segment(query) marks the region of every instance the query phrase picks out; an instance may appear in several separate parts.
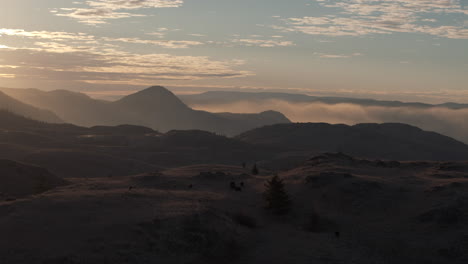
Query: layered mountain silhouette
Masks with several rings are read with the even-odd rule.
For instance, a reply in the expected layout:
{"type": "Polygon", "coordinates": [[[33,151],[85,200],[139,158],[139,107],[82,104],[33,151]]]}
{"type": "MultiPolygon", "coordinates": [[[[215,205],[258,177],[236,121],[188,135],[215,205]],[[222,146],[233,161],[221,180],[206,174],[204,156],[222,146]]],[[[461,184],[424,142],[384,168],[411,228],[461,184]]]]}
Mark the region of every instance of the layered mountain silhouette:
{"type": "Polygon", "coordinates": [[[360,157],[368,157],[384,159],[411,160],[468,160],[468,146],[461,142],[434,132],[428,132],[409,125],[396,123],[376,124],[360,124],[352,126],[342,125],[333,125],[322,123],[297,123],[295,124],[282,124],[267,126],[243,133],[235,138],[241,141],[262,146],[273,146],[294,151],[340,152],[351,154],[360,157]]]}
{"type": "Polygon", "coordinates": [[[248,92],[226,91],[211,91],[199,94],[181,95],[180,97],[182,101],[189,105],[196,105],[225,104],[249,101],[280,100],[292,103],[314,103],[337,104],[347,103],[365,106],[398,107],[408,107],[423,108],[442,107],[452,109],[464,109],[468,108],[468,104],[462,104],[450,102],[441,104],[429,104],[417,102],[412,102],[390,101],[359,98],[337,97],[327,97],[313,96],[302,94],[281,93],[269,92],[248,92]]]}
{"type": "Polygon", "coordinates": [[[63,122],[57,115],[50,111],[37,108],[30,105],[26,104],[11,97],[0,91],[0,110],[4,110],[12,112],[22,116],[28,117],[35,120],[47,122],[52,123],[59,123],[63,122]]]}
{"type": "Polygon", "coordinates": [[[29,119],[7,111],[0,111],[0,159],[14,160],[35,165],[47,169],[53,174],[63,177],[96,177],[119,176],[155,171],[165,168],[202,164],[220,164],[239,165],[245,162],[258,162],[263,168],[278,169],[289,168],[306,160],[312,155],[323,152],[342,152],[360,157],[371,157],[380,159],[403,160],[466,160],[468,156],[468,146],[451,138],[403,124],[365,124],[353,126],[320,124],[282,124],[263,127],[246,132],[236,137],[231,138],[200,130],[173,130],[166,133],[161,133],[146,127],[128,125],[84,127],[68,124],[50,124],[29,119]]]}
{"type": "Polygon", "coordinates": [[[453,103],[431,104],[412,102],[388,101],[369,99],[334,97],[321,97],[299,94],[277,93],[266,92],[258,93],[227,91],[214,91],[200,94],[188,95],[182,95],[181,99],[190,106],[200,110],[217,111],[222,108],[228,111],[261,111],[265,108],[281,112],[293,121],[308,122],[321,122],[352,125],[365,122],[380,123],[406,123],[430,131],[434,131],[454,138],[468,144],[468,104],[453,103]]]}
{"type": "Polygon", "coordinates": [[[0,111],[0,159],[16,160],[49,169],[53,173],[62,177],[87,177],[120,176],[161,170],[160,168],[187,165],[209,163],[239,164],[245,160],[262,160],[274,154],[260,148],[253,150],[252,145],[212,133],[198,130],[174,130],[163,134],[149,128],[129,125],[84,127],[68,124],[50,124],[29,119],[7,111],[0,111]]]}
{"type": "Polygon", "coordinates": [[[176,129],[180,130],[197,129],[228,135],[234,135],[253,128],[276,123],[287,123],[291,122],[281,113],[270,111],[258,114],[220,114],[194,110],[186,105],[170,91],[160,86],[154,86],[125,97],[117,101],[113,102],[92,99],[84,94],[60,90],[48,92],[32,89],[3,89],[4,92],[17,99],[37,107],[47,109],[54,112],[67,122],[82,126],[113,125],[127,124],[147,126],[162,132],[176,129]]]}

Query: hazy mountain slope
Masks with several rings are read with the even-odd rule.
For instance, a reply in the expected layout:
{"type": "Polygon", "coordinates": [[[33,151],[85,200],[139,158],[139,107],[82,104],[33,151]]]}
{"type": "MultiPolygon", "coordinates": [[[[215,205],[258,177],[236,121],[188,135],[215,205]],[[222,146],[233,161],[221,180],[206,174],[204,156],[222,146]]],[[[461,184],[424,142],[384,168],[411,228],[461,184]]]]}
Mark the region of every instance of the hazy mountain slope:
{"type": "Polygon", "coordinates": [[[111,104],[118,109],[124,109],[135,117],[141,125],[148,126],[160,131],[197,129],[229,135],[234,135],[240,131],[245,131],[250,128],[257,127],[268,124],[281,123],[287,123],[290,121],[279,113],[267,115],[263,114],[244,115],[232,114],[235,118],[222,115],[223,114],[215,114],[202,111],[196,111],[188,107],[177,97],[171,92],[163,87],[155,86],[125,97],[111,104]]]}
{"type": "Polygon", "coordinates": [[[226,120],[206,112],[192,110],[179,100],[176,96],[166,89],[162,87],[152,87],[142,91],[132,94],[112,103],[112,106],[118,109],[123,109],[133,116],[139,124],[148,126],[160,131],[166,131],[174,129],[202,129],[210,131],[218,131],[227,129],[228,124],[226,120]]]}
{"type": "Polygon", "coordinates": [[[122,122],[128,118],[121,112],[110,107],[109,102],[100,100],[95,100],[84,94],[64,90],[46,91],[35,89],[0,89],[7,94],[19,100],[32,105],[38,107],[52,111],[61,117],[64,121],[78,125],[85,126],[124,124],[122,122]]]}
{"type": "Polygon", "coordinates": [[[253,128],[276,123],[286,123],[291,122],[281,113],[273,112],[248,115],[240,115],[236,114],[226,115],[193,110],[187,106],[171,92],[163,87],[155,86],[130,95],[114,102],[96,100],[82,94],[68,91],[56,91],[46,92],[34,89],[2,89],[8,94],[18,99],[36,106],[45,108],[55,112],[64,120],[71,123],[83,126],[110,125],[130,124],[146,126],[163,132],[175,129],[183,130],[198,129],[229,135],[234,135],[253,128]]]}
{"type": "Polygon", "coordinates": [[[54,123],[60,123],[63,121],[59,117],[52,112],[47,110],[39,109],[37,108],[19,101],[9,96],[2,92],[0,92],[0,109],[10,111],[17,114],[37,120],[45,122],[54,123]]]}
{"type": "Polygon", "coordinates": [[[468,160],[468,146],[451,138],[432,132],[427,132],[415,127],[403,124],[361,124],[353,126],[341,125],[332,125],[321,123],[298,123],[296,124],[284,124],[267,126],[243,133],[235,138],[242,141],[254,144],[280,147],[291,150],[326,152],[343,152],[362,157],[389,159],[410,160],[468,160]]]}

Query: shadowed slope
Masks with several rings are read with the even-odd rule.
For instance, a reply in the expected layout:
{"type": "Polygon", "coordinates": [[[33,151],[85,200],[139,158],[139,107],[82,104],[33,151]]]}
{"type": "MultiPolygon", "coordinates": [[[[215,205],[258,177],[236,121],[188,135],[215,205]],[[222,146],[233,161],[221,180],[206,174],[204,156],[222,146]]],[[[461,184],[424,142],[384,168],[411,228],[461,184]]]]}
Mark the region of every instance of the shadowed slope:
{"type": "Polygon", "coordinates": [[[362,157],[389,159],[412,160],[463,160],[468,159],[468,146],[451,138],[432,132],[428,132],[409,125],[392,123],[384,124],[361,124],[353,126],[341,125],[331,125],[323,123],[299,123],[267,126],[243,133],[235,138],[242,141],[254,144],[280,147],[291,150],[325,152],[343,152],[362,157]]]}
{"type": "Polygon", "coordinates": [[[21,197],[33,194],[41,193],[65,184],[67,182],[45,170],[45,169],[8,160],[0,160],[0,201],[2,195],[6,197],[21,197]]]}

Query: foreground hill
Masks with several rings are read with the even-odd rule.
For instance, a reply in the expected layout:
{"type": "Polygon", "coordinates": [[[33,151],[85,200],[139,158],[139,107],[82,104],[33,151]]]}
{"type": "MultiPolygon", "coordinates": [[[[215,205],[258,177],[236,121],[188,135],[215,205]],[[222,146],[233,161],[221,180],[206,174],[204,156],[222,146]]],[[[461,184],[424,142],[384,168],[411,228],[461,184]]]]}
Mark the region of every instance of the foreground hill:
{"type": "Polygon", "coordinates": [[[85,179],[70,179],[71,184],[25,200],[0,202],[0,263],[30,264],[61,263],[73,264],[176,263],[243,263],[247,264],[286,263],[310,264],[351,263],[367,264],[384,263],[394,264],[405,263],[424,264],[467,263],[468,201],[468,164],[464,162],[409,162],[366,160],[340,154],[325,154],[307,159],[302,165],[280,173],[293,205],[291,213],[283,217],[276,217],[265,210],[262,194],[266,180],[270,179],[273,173],[262,171],[260,175],[252,175],[240,166],[206,165],[189,166],[125,177],[85,179]],[[245,183],[239,192],[230,188],[230,182],[245,183]]]}
{"type": "Polygon", "coordinates": [[[52,174],[45,169],[12,161],[8,160],[0,160],[0,200],[5,199],[17,198],[33,194],[36,194],[44,192],[59,186],[65,185],[66,182],[62,179],[52,174]]]}
{"type": "Polygon", "coordinates": [[[0,92],[0,110],[5,110],[40,121],[52,123],[59,123],[63,122],[59,117],[52,112],[47,110],[40,109],[27,104],[21,102],[9,96],[2,92],[0,92]]]}
{"type": "Polygon", "coordinates": [[[361,124],[353,126],[341,125],[333,125],[321,123],[297,123],[295,124],[283,124],[267,126],[243,133],[235,138],[244,142],[264,146],[274,146],[292,151],[343,152],[362,157],[386,159],[411,160],[468,160],[468,146],[451,138],[432,132],[428,132],[412,126],[403,124],[361,124]]]}
{"type": "Polygon", "coordinates": [[[82,126],[113,125],[129,124],[146,126],[162,132],[173,130],[183,130],[198,129],[228,135],[234,135],[253,128],[276,123],[290,123],[288,119],[280,113],[272,111],[260,114],[244,115],[234,114],[230,115],[210,113],[191,109],[172,93],[163,87],[154,86],[123,98],[115,102],[111,102],[93,99],[83,94],[67,91],[56,91],[46,92],[34,89],[3,89],[4,92],[17,99],[32,105],[53,111],[67,122],[82,126]]]}

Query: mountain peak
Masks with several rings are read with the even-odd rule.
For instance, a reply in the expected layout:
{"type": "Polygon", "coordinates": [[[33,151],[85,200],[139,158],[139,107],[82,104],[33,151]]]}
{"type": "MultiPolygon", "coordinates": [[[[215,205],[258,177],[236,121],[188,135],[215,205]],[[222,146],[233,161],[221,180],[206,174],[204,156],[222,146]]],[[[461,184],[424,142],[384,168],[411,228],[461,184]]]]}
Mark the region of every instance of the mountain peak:
{"type": "Polygon", "coordinates": [[[166,88],[162,86],[154,86],[147,88],[140,91],[134,94],[154,94],[169,95],[173,95],[174,97],[174,94],[166,88]]]}
{"type": "Polygon", "coordinates": [[[127,96],[123,98],[116,102],[118,104],[136,107],[133,109],[138,109],[147,111],[152,110],[171,110],[169,109],[178,110],[185,110],[189,108],[175,95],[170,91],[164,87],[160,86],[153,86],[148,88],[127,96]]]}

